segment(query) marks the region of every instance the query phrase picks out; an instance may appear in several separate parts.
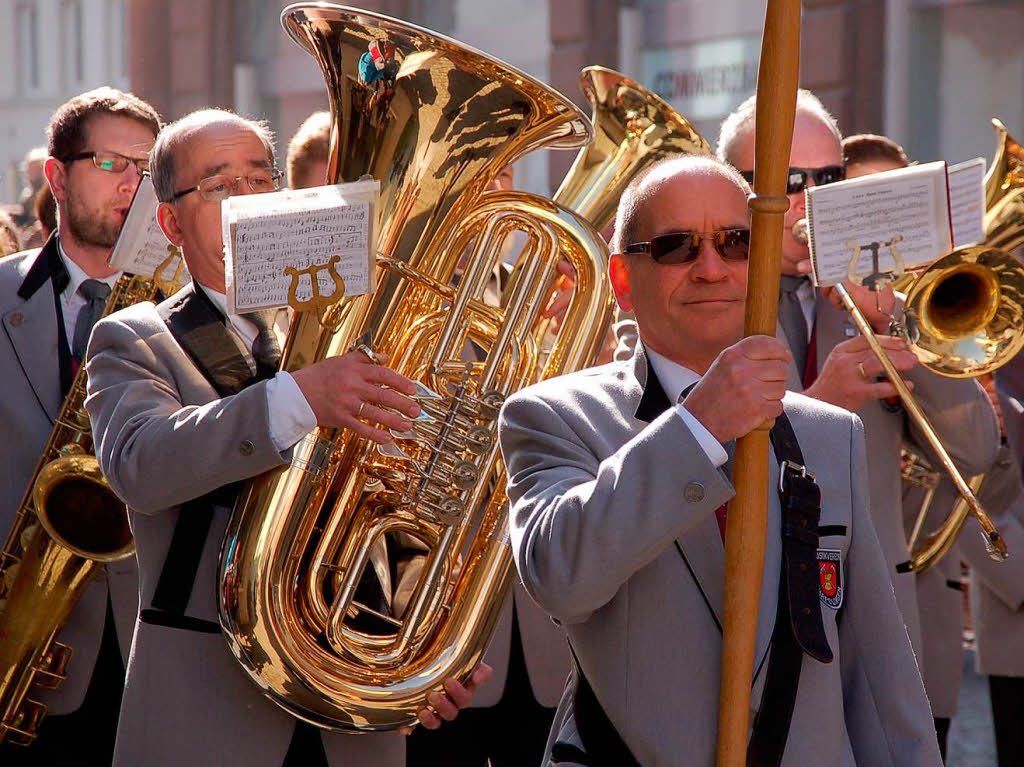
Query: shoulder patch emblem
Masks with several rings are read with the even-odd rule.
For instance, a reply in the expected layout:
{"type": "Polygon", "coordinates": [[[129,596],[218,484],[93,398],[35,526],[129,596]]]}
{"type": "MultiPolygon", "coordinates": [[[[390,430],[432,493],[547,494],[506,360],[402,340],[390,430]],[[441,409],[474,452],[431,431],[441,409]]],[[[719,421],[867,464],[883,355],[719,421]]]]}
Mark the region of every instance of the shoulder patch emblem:
{"type": "Polygon", "coordinates": [[[832,609],[840,609],[843,599],[843,588],[841,572],[841,550],[829,549],[817,549],[816,556],[819,572],[819,589],[821,602],[832,609]]]}

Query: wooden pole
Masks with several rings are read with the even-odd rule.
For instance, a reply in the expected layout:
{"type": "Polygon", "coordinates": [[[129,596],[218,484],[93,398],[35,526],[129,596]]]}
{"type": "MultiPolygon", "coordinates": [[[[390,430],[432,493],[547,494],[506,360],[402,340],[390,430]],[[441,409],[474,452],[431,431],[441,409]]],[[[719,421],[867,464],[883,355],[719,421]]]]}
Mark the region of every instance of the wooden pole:
{"type": "MultiPolygon", "coordinates": [[[[754,193],[748,202],[752,213],[751,236],[744,334],[775,336],[776,330],[783,218],[790,204],[785,192],[794,121],[800,45],[800,0],[767,0],[757,85],[754,193]]],[[[732,480],[736,493],[729,506],[725,561],[723,648],[718,731],[718,767],[744,767],[746,760],[751,690],[766,539],[766,516],[769,488],[768,455],[770,421],[737,441],[732,480]]]]}

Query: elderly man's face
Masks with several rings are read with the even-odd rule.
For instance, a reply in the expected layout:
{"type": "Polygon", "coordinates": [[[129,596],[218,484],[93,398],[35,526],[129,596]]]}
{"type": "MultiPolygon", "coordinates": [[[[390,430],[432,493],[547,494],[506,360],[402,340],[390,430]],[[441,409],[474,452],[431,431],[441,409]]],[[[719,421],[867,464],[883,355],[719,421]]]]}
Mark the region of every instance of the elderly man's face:
{"type": "MultiPolygon", "coordinates": [[[[702,242],[695,261],[675,265],[655,263],[646,253],[613,256],[613,280],[620,306],[635,313],[641,337],[647,346],[668,357],[692,366],[698,361],[713,359],[718,352],[742,338],[747,271],[747,262],[723,259],[711,237],[702,242]],[[625,270],[627,286],[615,274],[617,269],[625,270]]],[[[636,241],[643,242],[661,234],[684,231],[708,233],[720,230],[750,227],[745,191],[722,171],[703,169],[679,173],[656,184],[653,196],[643,203],[635,236],[636,241]]]]}
{"type": "MultiPolygon", "coordinates": [[[[789,166],[795,168],[813,169],[843,165],[843,157],[841,144],[826,122],[817,114],[801,109],[796,114],[789,166]]],[[[793,276],[797,274],[793,266],[798,261],[809,258],[807,244],[794,239],[793,226],[801,219],[806,217],[805,194],[800,192],[789,196],[790,207],[784,219],[782,272],[793,276]]],[[[737,142],[733,158],[738,169],[742,171],[751,171],[754,167],[754,130],[750,129],[737,142]]],[[[808,178],[808,186],[814,186],[814,179],[808,178]]]]}
{"type": "MultiPolygon", "coordinates": [[[[175,182],[177,191],[194,188],[204,179],[220,175],[233,179],[242,177],[235,194],[248,194],[252,192],[244,179],[253,171],[271,166],[269,154],[260,137],[245,124],[226,121],[207,125],[190,137],[175,150],[175,182]]],[[[190,273],[200,284],[224,293],[224,268],[220,202],[204,199],[197,190],[179,198],[175,203],[162,203],[161,218],[165,231],[174,243],[180,245],[190,273]]]]}

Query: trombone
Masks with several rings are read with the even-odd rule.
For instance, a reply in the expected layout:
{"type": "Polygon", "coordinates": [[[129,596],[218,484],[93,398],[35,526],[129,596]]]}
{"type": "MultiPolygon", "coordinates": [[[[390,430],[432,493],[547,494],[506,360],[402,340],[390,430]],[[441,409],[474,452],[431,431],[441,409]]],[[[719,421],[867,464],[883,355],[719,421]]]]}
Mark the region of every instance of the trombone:
{"type": "MultiPolygon", "coordinates": [[[[986,210],[984,221],[986,247],[961,249],[939,260],[916,281],[907,298],[908,317],[921,319],[918,329],[910,327],[912,347],[924,365],[938,374],[953,377],[977,377],[994,371],[1014,357],[1024,344],[1021,315],[1024,292],[1021,263],[1007,252],[1024,243],[1024,150],[998,119],[991,120],[998,138],[994,158],[985,178],[986,210]]],[[[909,540],[911,557],[904,567],[905,571],[924,572],[948,552],[968,516],[974,515],[981,524],[989,555],[999,561],[1007,556],[1001,537],[994,553],[990,544],[992,534],[998,535],[987,516],[977,516],[977,496],[985,480],[982,473],[965,481],[972,493],[963,494],[961,476],[950,474],[960,494],[942,525],[933,532],[922,537],[924,525],[933,499],[934,488],[925,489],[909,540]]],[[[904,450],[903,480],[911,485],[931,468],[917,456],[904,450]]]]}
{"type": "MultiPolygon", "coordinates": [[[[947,378],[974,378],[990,373],[1011,360],[1024,346],[1024,265],[1000,247],[1012,248],[1024,242],[1024,150],[995,119],[998,144],[994,162],[985,179],[986,192],[985,245],[955,249],[918,274],[908,273],[893,283],[894,290],[906,294],[903,323],[893,323],[893,332],[903,336],[924,367],[947,378]]],[[[959,499],[940,527],[922,538],[923,525],[934,493],[926,491],[910,539],[910,560],[897,566],[899,572],[924,572],[948,552],[969,515],[978,520],[989,557],[1000,562],[1008,557],[1007,545],[977,498],[984,475],[964,479],[939,439],[937,433],[879,343],[872,328],[842,283],[836,285],[837,294],[897,391],[909,416],[913,419],[958,491],[959,499]]],[[[930,470],[917,456],[904,451],[903,479],[917,485],[930,470]]],[[[794,236],[806,238],[806,225],[801,221],[794,228],[794,236]]]]}

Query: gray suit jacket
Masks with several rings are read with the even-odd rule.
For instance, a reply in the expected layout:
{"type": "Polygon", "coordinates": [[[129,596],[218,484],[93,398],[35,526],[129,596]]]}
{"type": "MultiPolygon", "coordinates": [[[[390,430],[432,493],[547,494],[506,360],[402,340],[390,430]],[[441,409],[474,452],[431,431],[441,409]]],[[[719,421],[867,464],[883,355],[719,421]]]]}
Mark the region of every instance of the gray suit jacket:
{"type": "Polygon", "coordinates": [[[1019,466],[1021,445],[1017,438],[1024,432],[1024,409],[1017,397],[1011,396],[999,371],[996,375],[1001,407],[1009,441],[988,474],[980,495],[980,499],[1006,541],[1011,557],[1004,562],[994,562],[987,555],[974,523],[969,519],[958,541],[959,553],[971,566],[970,598],[977,648],[976,660],[979,673],[1007,676],[1024,676],[1024,654],[1020,651],[1024,644],[1024,495],[1019,466]]]}
{"type": "MultiPolygon", "coordinates": [[[[19,297],[18,291],[41,251],[37,249],[16,254],[0,260],[0,384],[0,421],[4,429],[4,438],[0,443],[0,543],[6,537],[62,404],[58,354],[58,333],[53,289],[48,281],[26,299],[19,297]]],[[[77,710],[85,696],[99,649],[106,613],[106,605],[109,587],[123,657],[127,660],[138,603],[138,577],[135,559],[131,558],[103,569],[101,578],[89,586],[60,635],[60,639],[74,648],[67,679],[58,691],[49,693],[33,690],[30,697],[46,703],[50,713],[63,714],[77,710]]]]}
{"type": "MultiPolygon", "coordinates": [[[[712,765],[716,741],[724,556],[714,510],[734,493],[724,473],[715,468],[673,409],[656,416],[646,399],[647,361],[641,347],[631,359],[544,382],[510,397],[502,413],[499,435],[510,478],[511,535],[520,574],[531,595],[565,626],[585,674],[614,726],[643,765],[712,765]]],[[[936,765],[940,763],[928,706],[868,513],[862,427],[851,414],[789,393],[784,404],[823,495],[821,548],[838,552],[844,584],[843,618],[823,602],[825,629],[836,660],[828,666],[805,657],[784,765],[936,765]]],[[[770,492],[767,549],[757,639],[752,706],[758,708],[777,602],[781,552],[779,498],[770,492]]],[[[577,744],[571,689],[565,692],[552,736],[577,744]]]]}
{"type": "MultiPolygon", "coordinates": [[[[899,456],[904,442],[937,465],[918,428],[901,407],[893,409],[879,401],[869,401],[856,412],[864,426],[869,461],[867,466],[872,516],[900,608],[916,652],[920,654],[921,644],[915,575],[896,573],[895,566],[907,560],[909,554],[903,525],[902,496],[899,456]]],[[[914,384],[913,394],[933,425],[943,444],[964,475],[969,476],[984,470],[995,460],[999,442],[998,424],[986,394],[976,381],[943,378],[919,366],[904,376],[914,384]]],[[[834,346],[856,334],[854,325],[846,312],[836,308],[819,296],[816,307],[818,372],[834,346]]],[[[791,365],[790,389],[802,392],[802,383],[791,365]]]]}
{"type": "MultiPolygon", "coordinates": [[[[181,503],[229,483],[242,480],[283,464],[287,457],[276,451],[269,433],[266,383],[256,384],[231,397],[220,398],[179,345],[153,305],[145,302],[112,315],[97,323],[88,350],[89,392],[87,404],[103,469],[117,493],[129,504],[138,553],[142,607],[149,607],[170,543],[181,503]]],[[[296,721],[262,695],[234,658],[222,636],[139,622],[136,629],[118,730],[115,765],[152,767],[208,764],[229,767],[279,767],[286,752],[296,721]]],[[[354,736],[324,732],[323,739],[331,765],[404,765],[404,737],[393,733],[354,736]]],[[[213,623],[218,621],[216,593],[219,548],[231,509],[218,508],[202,554],[186,615],[213,623]]]]}
{"type": "MultiPolygon", "coordinates": [[[[934,717],[952,718],[956,711],[963,666],[963,630],[964,596],[960,582],[960,556],[954,544],[953,549],[929,570],[914,575],[921,630],[921,648],[917,658],[934,717]]],[[[944,477],[936,491],[923,534],[936,527],[949,512],[955,499],[955,491],[950,480],[944,477]]],[[[915,487],[905,489],[903,506],[905,530],[909,540],[924,492],[915,487]]],[[[972,535],[976,532],[968,529],[961,534],[972,535]]],[[[968,520],[967,529],[974,525],[968,520]]]]}

